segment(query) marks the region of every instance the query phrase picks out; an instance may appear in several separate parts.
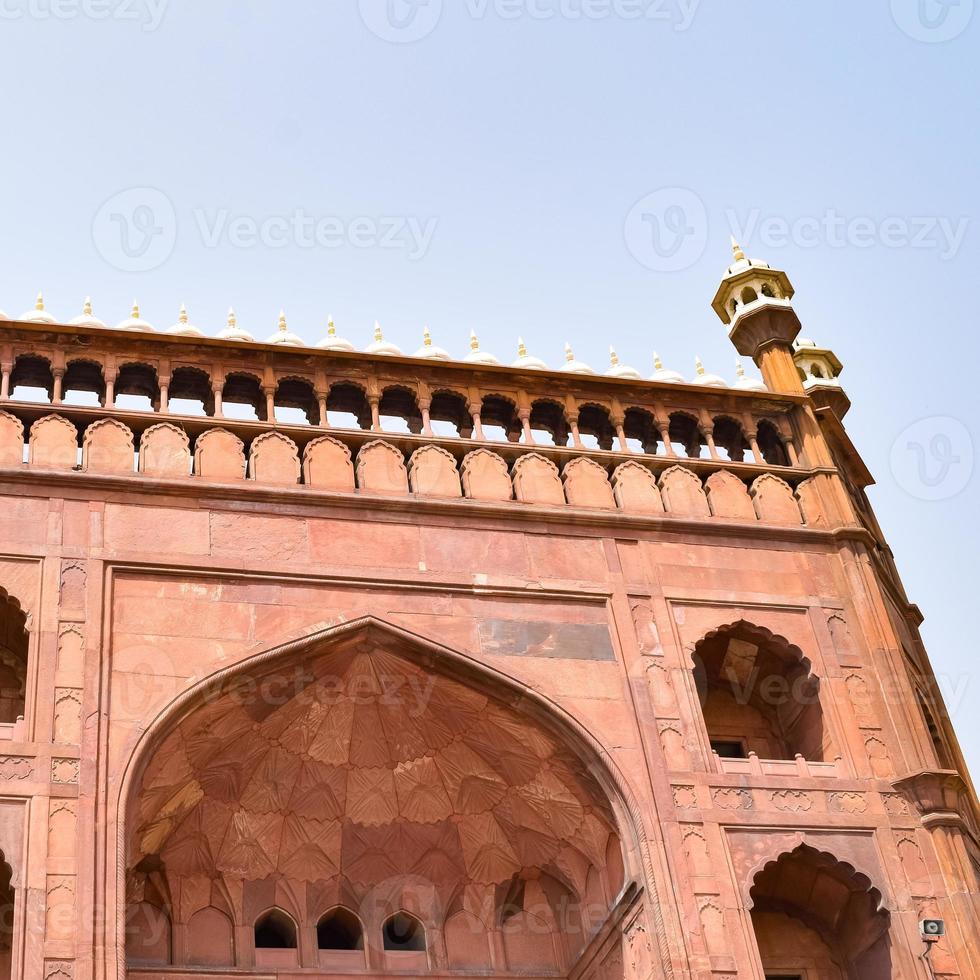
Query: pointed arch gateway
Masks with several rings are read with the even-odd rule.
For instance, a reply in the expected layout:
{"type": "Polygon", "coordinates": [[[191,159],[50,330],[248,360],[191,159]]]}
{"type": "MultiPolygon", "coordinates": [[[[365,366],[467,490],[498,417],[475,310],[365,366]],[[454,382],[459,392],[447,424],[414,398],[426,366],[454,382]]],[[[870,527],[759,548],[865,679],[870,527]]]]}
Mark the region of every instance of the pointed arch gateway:
{"type": "MultiPolygon", "coordinates": [[[[300,967],[317,966],[317,924],[330,909],[345,908],[363,924],[366,965],[373,970],[426,969],[565,975],[633,906],[649,869],[638,808],[606,752],[562,710],[510,678],[468,657],[371,617],[313,634],[219,672],[178,698],[150,727],[133,756],[122,789],[121,851],[127,909],[150,902],[177,937],[198,909],[222,903],[240,938],[265,910],[275,906],[297,922],[300,967]],[[385,925],[397,914],[417,918],[427,939],[424,952],[385,949],[385,925]]],[[[129,953],[129,975],[160,965],[190,966],[176,941],[151,964],[129,953]]],[[[257,968],[263,957],[239,940],[226,967],[257,968]]]]}

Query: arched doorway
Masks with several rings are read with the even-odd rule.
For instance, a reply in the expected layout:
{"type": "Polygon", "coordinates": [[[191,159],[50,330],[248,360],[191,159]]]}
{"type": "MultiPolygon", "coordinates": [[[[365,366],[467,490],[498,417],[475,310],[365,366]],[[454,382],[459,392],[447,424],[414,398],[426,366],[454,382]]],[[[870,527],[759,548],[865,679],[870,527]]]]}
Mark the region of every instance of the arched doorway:
{"type": "Polygon", "coordinates": [[[131,778],[126,820],[127,909],[148,924],[146,933],[127,933],[127,963],[131,976],[167,965],[191,970],[196,964],[266,970],[288,954],[290,966],[343,972],[469,972],[565,976],[598,935],[620,927],[626,879],[620,803],[568,724],[551,717],[540,698],[462,656],[446,657],[404,633],[367,621],[256,659],[188,696],[160,728],[131,778]],[[270,909],[295,923],[295,944],[286,951],[255,941],[270,909]],[[207,934],[216,936],[214,950],[196,924],[205,908],[207,934]],[[217,916],[228,926],[216,931],[217,916]]]}
{"type": "Polygon", "coordinates": [[[850,865],[804,844],[769,863],[756,875],[750,892],[752,922],[766,978],[806,978],[810,980],[889,980],[892,976],[889,933],[890,915],[882,906],[881,896],[868,879],[850,865]]]}

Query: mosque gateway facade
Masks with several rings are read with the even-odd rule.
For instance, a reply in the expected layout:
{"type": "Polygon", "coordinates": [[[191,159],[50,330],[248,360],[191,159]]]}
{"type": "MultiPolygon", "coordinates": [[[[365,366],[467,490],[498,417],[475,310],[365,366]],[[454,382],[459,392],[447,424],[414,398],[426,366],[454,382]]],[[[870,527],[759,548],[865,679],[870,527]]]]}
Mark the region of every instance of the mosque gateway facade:
{"type": "Polygon", "coordinates": [[[788,277],[737,250],[713,303],[739,354],[762,378],[682,377],[659,364],[652,379],[619,362],[597,373],[568,353],[562,370],[550,370],[522,345],[515,363],[502,365],[472,337],[469,354],[454,361],[430,339],[408,357],[382,337],[360,352],[331,329],[319,347],[305,347],[283,318],[269,341],[255,340],[233,315],[219,336],[204,336],[184,312],[171,330],[154,330],[139,314],[109,327],[91,311],[64,323],[43,308],[0,321],[0,523],[0,980],[159,980],[196,977],[566,977],[572,980],[919,980],[980,977],[977,801],[897,571],[864,492],[872,480],[842,425],[849,405],[835,354],[801,338],[788,277]]]}

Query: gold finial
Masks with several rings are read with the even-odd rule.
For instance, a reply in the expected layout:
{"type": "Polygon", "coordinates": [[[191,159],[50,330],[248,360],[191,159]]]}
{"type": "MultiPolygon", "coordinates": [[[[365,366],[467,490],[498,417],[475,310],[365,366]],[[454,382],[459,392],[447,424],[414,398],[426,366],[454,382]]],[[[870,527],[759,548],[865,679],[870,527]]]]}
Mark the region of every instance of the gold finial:
{"type": "Polygon", "coordinates": [[[237,326],[237,317],[234,310],[231,306],[228,311],[227,322],[227,327],[234,330],[237,326]]]}
{"type": "Polygon", "coordinates": [[[138,301],[134,300],[131,311],[131,315],[132,319],[136,320],[140,319],[140,309],[138,301]]]}
{"type": "Polygon", "coordinates": [[[374,338],[375,342],[380,342],[383,340],[382,329],[380,325],[380,322],[376,320],[374,328],[374,338]]]}
{"type": "Polygon", "coordinates": [[[92,302],[90,297],[86,297],[83,306],[83,314],[87,316],[91,316],[93,312],[92,302]]]}
{"type": "Polygon", "coordinates": [[[654,355],[654,366],[657,371],[663,370],[664,365],[658,353],[655,350],[654,355]]]}
{"type": "Polygon", "coordinates": [[[733,234],[731,237],[731,245],[735,261],[744,261],[746,257],[744,252],[733,234]]]}
{"type": "Polygon", "coordinates": [[[566,342],[565,347],[565,354],[566,362],[571,363],[574,359],[574,355],[573,350],[570,344],[566,342]]]}
{"type": "Polygon", "coordinates": [[[179,322],[183,325],[188,324],[189,320],[186,305],[182,303],[180,308],[179,315],[179,322]]]}
{"type": "Polygon", "coordinates": [[[523,340],[520,336],[518,339],[518,357],[527,357],[527,349],[523,340]]]}
{"type": "Polygon", "coordinates": [[[39,292],[36,299],[35,308],[36,311],[44,311],[44,306],[43,293],[39,292]]]}
{"type": "Polygon", "coordinates": [[[470,349],[475,352],[479,350],[479,342],[475,331],[471,329],[470,334],[470,349]]]}
{"type": "Polygon", "coordinates": [[[288,329],[285,315],[284,310],[280,310],[279,318],[278,323],[278,330],[285,333],[288,329]]]}
{"type": "Polygon", "coordinates": [[[706,373],[705,368],[701,359],[700,356],[696,356],[696,368],[698,376],[702,376],[706,373]]]}
{"type": "Polygon", "coordinates": [[[611,345],[609,350],[611,366],[616,367],[620,365],[620,360],[616,351],[611,345]]]}
{"type": "Polygon", "coordinates": [[[429,329],[426,325],[423,330],[423,346],[428,348],[432,346],[432,340],[429,329]]]}
{"type": "Polygon", "coordinates": [[[735,363],[736,365],[736,373],[737,377],[741,378],[745,376],[745,373],[743,365],[740,359],[736,359],[735,363]]]}
{"type": "Polygon", "coordinates": [[[332,337],[336,336],[336,329],[334,320],[331,314],[328,318],[327,331],[328,336],[332,337]]]}

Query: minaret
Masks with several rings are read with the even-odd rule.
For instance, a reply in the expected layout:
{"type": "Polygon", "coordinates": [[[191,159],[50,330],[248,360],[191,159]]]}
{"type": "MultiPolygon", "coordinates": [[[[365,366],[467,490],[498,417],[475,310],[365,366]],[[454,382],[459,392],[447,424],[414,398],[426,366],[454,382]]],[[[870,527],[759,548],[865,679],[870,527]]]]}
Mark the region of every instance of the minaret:
{"type": "Polygon", "coordinates": [[[803,388],[794,360],[793,344],[801,329],[801,324],[791,304],[795,290],[785,272],[774,269],[766,262],[747,258],[738,243],[732,237],[733,264],[728,268],[711,305],[729,329],[730,339],[740,355],[751,357],[759,368],[767,386],[772,392],[801,393],[803,388]]]}
{"type": "Polygon", "coordinates": [[[794,360],[804,389],[818,408],[828,407],[841,420],[851,407],[851,403],[838,378],[843,370],[842,362],[831,349],[819,347],[813,339],[799,338],[795,341],[794,360]]]}

